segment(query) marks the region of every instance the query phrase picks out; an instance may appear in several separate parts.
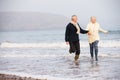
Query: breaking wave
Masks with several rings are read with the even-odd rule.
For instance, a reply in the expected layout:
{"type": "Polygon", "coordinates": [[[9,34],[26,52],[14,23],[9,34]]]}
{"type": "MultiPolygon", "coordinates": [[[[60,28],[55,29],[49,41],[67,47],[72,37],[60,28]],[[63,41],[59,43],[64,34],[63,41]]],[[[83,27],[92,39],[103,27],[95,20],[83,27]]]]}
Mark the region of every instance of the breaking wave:
{"type": "MultiPolygon", "coordinates": [[[[3,42],[2,44],[1,42],[0,48],[64,48],[69,47],[64,43],[66,42],[61,42],[47,43],[17,43],[3,42]]],[[[119,40],[117,41],[118,40],[114,41],[115,40],[111,41],[106,41],[108,40],[104,41],[100,41],[99,43],[99,47],[120,47],[120,41],[119,40]]],[[[80,41],[81,48],[82,47],[89,47],[89,43],[86,41],[80,41]]]]}

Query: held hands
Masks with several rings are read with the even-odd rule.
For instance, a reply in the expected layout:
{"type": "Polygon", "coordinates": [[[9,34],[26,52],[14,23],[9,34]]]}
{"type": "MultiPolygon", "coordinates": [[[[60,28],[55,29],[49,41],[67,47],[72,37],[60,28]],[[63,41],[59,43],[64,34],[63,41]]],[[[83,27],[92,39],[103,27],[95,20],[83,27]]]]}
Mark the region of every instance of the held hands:
{"type": "Polygon", "coordinates": [[[89,33],[88,31],[88,35],[91,35],[90,31],[89,33]]]}

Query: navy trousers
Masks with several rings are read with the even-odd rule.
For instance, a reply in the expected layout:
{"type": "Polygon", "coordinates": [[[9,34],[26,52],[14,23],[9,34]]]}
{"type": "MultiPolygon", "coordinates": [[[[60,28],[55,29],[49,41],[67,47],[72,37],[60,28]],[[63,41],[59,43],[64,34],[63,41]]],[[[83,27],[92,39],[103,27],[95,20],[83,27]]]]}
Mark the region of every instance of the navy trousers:
{"type": "Polygon", "coordinates": [[[79,55],[80,53],[80,45],[79,41],[72,41],[74,42],[69,42],[70,46],[70,52],[73,53],[75,52],[76,55],[79,55]]]}

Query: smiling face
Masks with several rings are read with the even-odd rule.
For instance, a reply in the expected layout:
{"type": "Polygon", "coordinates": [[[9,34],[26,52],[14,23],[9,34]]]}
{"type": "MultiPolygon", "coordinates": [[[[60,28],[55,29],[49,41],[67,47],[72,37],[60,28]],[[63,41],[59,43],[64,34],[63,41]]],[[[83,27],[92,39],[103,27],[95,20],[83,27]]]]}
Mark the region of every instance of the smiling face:
{"type": "Polygon", "coordinates": [[[71,19],[74,23],[77,23],[78,21],[78,19],[76,15],[73,15],[71,19]]]}
{"type": "Polygon", "coordinates": [[[92,16],[91,18],[91,22],[94,23],[96,23],[96,17],[92,16]]]}

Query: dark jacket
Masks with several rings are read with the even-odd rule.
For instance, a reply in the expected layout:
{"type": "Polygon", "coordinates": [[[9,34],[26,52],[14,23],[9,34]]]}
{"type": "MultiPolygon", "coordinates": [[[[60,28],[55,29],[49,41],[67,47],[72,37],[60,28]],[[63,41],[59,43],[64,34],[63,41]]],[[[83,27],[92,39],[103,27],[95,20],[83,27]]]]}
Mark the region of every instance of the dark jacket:
{"type": "MultiPolygon", "coordinates": [[[[71,42],[75,41],[79,41],[79,35],[76,33],[77,31],[76,27],[71,23],[69,23],[66,28],[65,36],[65,40],[67,43],[67,41],[71,42]]],[[[89,32],[87,31],[82,29],[79,24],[78,25],[80,28],[80,33],[85,34],[89,32]]]]}

